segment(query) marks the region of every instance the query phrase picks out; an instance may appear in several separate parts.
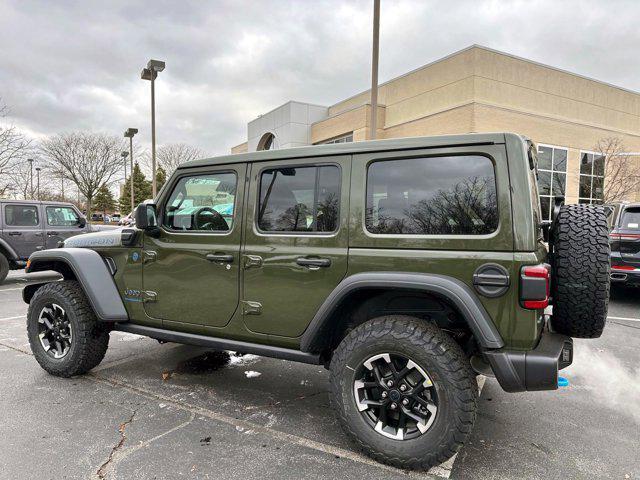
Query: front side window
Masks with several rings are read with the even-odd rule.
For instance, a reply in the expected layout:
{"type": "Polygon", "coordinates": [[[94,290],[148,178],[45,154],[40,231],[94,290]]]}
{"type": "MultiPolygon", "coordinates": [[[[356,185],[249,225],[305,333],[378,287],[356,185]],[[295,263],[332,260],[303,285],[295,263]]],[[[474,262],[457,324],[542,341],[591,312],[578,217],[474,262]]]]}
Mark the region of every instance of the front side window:
{"type": "Polygon", "coordinates": [[[604,181],[605,159],[603,155],[585,152],[581,152],[579,192],[579,203],[588,204],[599,204],[603,203],[604,193],[604,181]]]}
{"type": "Polygon", "coordinates": [[[79,218],[77,214],[73,208],[69,207],[46,207],[47,221],[48,226],[76,226],[79,222],[79,218]]]}
{"type": "Polygon", "coordinates": [[[498,213],[494,167],[491,160],[483,156],[451,156],[379,161],[370,165],[367,176],[367,192],[365,224],[368,231],[377,234],[419,234],[432,235],[439,234],[478,235],[493,233],[498,228],[498,213]]]}
{"type": "Polygon", "coordinates": [[[171,230],[190,231],[210,231],[225,232],[230,231],[233,225],[237,178],[235,173],[227,172],[221,173],[197,175],[181,178],[176,185],[164,208],[163,215],[163,225],[171,230]]]}
{"type": "Polygon", "coordinates": [[[39,218],[37,206],[21,205],[5,205],[5,221],[6,225],[11,226],[33,227],[39,225],[39,218]]]}
{"type": "Polygon", "coordinates": [[[538,146],[538,169],[537,173],[541,212],[543,221],[550,221],[551,217],[553,203],[553,198],[557,196],[565,196],[566,186],[567,154],[567,150],[561,148],[545,146],[538,146]]]}
{"type": "Polygon", "coordinates": [[[257,217],[259,229],[266,232],[306,232],[310,233],[333,232],[337,230],[339,222],[340,169],[335,166],[314,166],[310,167],[280,168],[268,169],[262,172],[260,182],[260,198],[257,217]]]}

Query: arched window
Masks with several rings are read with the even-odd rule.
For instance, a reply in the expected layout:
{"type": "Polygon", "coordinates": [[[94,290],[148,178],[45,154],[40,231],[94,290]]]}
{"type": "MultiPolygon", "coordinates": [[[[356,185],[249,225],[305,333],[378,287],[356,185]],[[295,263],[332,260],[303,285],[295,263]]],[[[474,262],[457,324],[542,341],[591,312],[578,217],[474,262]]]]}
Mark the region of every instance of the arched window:
{"type": "Polygon", "coordinates": [[[275,148],[275,135],[270,132],[268,132],[263,135],[258,143],[257,149],[258,151],[265,150],[270,150],[275,148]]]}

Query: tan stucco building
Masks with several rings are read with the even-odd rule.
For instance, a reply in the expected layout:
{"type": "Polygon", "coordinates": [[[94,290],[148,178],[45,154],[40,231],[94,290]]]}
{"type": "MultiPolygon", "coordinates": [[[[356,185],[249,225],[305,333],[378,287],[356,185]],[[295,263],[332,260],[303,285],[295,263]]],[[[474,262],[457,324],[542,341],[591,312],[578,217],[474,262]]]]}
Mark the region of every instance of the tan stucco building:
{"type": "MultiPolygon", "coordinates": [[[[640,169],[640,94],[629,90],[504,53],[474,45],[380,85],[377,115],[377,139],[476,132],[510,131],[526,135],[539,144],[541,201],[544,210],[551,196],[564,192],[568,203],[597,202],[602,198],[602,163],[593,152],[595,145],[604,138],[615,137],[622,141],[636,172],[640,169]]],[[[270,148],[280,148],[332,142],[369,140],[370,94],[368,90],[327,107],[291,101],[248,123],[248,141],[232,148],[233,153],[270,148]]],[[[626,200],[640,201],[640,186],[626,200]]]]}

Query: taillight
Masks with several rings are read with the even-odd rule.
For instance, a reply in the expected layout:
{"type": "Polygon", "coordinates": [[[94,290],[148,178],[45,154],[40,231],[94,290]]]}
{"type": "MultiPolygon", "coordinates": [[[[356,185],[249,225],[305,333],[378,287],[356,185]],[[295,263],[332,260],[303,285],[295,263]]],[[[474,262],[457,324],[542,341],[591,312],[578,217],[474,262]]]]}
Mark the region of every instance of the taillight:
{"type": "Polygon", "coordinates": [[[550,267],[544,264],[531,266],[523,266],[521,270],[520,281],[520,297],[521,305],[527,309],[544,309],[549,305],[550,287],[550,267]]]}
{"type": "Polygon", "coordinates": [[[636,270],[636,268],[632,266],[618,265],[612,265],[612,269],[615,270],[631,271],[636,270]]]}

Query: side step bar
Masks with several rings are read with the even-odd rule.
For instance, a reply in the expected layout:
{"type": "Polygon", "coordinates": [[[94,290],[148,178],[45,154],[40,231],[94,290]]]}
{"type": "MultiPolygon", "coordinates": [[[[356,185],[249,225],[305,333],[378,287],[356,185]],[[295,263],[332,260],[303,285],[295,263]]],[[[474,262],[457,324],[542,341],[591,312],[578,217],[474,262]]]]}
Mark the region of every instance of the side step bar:
{"type": "Polygon", "coordinates": [[[303,352],[297,350],[239,341],[222,338],[217,338],[182,332],[168,330],[146,326],[127,323],[114,323],[113,330],[136,334],[146,336],[158,340],[183,344],[207,347],[219,350],[230,350],[245,353],[315,365],[321,364],[320,355],[303,352]]]}

